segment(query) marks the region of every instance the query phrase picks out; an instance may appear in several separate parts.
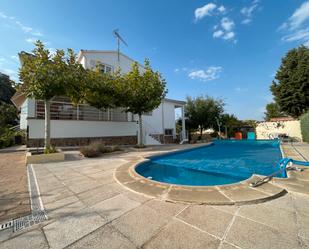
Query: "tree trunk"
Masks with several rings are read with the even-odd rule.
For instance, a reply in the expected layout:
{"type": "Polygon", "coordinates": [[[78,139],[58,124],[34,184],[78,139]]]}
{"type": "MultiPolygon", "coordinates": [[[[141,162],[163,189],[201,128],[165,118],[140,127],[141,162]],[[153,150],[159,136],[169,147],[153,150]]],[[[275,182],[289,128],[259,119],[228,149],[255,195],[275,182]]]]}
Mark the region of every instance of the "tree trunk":
{"type": "Polygon", "coordinates": [[[203,127],[201,125],[200,127],[200,140],[202,140],[203,131],[203,127]]]}
{"type": "Polygon", "coordinates": [[[139,125],[139,129],[138,144],[139,146],[143,146],[143,136],[142,121],[142,115],[140,114],[138,114],[139,122],[138,121],[139,125]]]}
{"type": "Polygon", "coordinates": [[[45,105],[45,138],[44,136],[45,140],[45,144],[44,149],[47,150],[45,149],[50,149],[50,100],[46,100],[44,101],[45,105]]]}

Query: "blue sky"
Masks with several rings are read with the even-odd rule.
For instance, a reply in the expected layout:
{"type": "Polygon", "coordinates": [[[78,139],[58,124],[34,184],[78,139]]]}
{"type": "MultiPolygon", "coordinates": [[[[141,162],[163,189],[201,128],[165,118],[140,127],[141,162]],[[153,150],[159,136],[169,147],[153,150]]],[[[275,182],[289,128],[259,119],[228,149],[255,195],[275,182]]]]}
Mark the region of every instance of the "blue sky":
{"type": "Polygon", "coordinates": [[[182,100],[187,96],[209,95],[218,98],[222,98],[226,103],[226,111],[242,119],[262,119],[265,106],[272,98],[269,87],[282,58],[288,50],[301,44],[309,44],[309,1],[293,0],[255,0],[179,1],[173,0],[169,1],[159,0],[154,1],[130,0],[83,1],[77,0],[30,1],[0,0],[0,71],[9,74],[16,80],[19,64],[16,54],[22,50],[29,51],[33,49],[33,41],[37,39],[43,40],[50,49],[71,47],[77,52],[81,49],[95,49],[112,50],[116,49],[116,41],[112,34],[113,29],[117,28],[130,46],[121,48],[124,53],[140,62],[149,57],[154,69],[159,70],[167,81],[168,97],[182,100]]]}

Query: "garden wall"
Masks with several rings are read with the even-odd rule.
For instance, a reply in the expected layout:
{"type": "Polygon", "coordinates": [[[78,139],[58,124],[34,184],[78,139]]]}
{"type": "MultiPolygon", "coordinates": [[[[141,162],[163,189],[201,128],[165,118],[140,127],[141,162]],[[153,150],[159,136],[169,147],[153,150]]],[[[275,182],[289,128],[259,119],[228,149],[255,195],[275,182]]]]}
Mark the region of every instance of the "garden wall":
{"type": "Polygon", "coordinates": [[[256,131],[257,139],[271,139],[277,134],[285,134],[289,136],[290,137],[296,138],[297,140],[302,141],[302,137],[300,125],[300,121],[298,120],[292,120],[290,121],[286,121],[266,122],[261,122],[257,124],[256,131]]]}

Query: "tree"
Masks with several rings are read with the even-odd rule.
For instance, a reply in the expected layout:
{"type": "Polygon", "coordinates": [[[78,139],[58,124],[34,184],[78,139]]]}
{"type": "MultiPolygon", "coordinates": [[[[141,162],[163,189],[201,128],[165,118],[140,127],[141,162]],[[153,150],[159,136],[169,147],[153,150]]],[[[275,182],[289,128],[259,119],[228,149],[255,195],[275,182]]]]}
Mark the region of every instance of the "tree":
{"type": "Polygon", "coordinates": [[[138,65],[136,62],[132,64],[132,68],[130,72],[122,76],[116,77],[118,78],[120,93],[117,98],[119,101],[118,105],[120,105],[126,109],[126,112],[130,112],[134,114],[138,115],[139,132],[138,141],[138,146],[143,146],[143,139],[142,116],[143,113],[149,112],[158,107],[161,103],[167,92],[166,87],[166,83],[159,72],[154,72],[150,65],[149,60],[145,60],[144,67],[144,72],[140,72],[138,65]]]}
{"type": "Polygon", "coordinates": [[[226,113],[221,115],[220,120],[222,124],[222,127],[224,127],[226,131],[227,134],[224,134],[228,137],[233,136],[234,129],[242,126],[243,122],[236,117],[235,115],[231,114],[226,114],[226,113]]]}
{"type": "Polygon", "coordinates": [[[281,110],[289,115],[294,117],[298,117],[309,109],[309,48],[303,46],[298,47],[300,48],[295,48],[289,51],[286,56],[282,60],[281,65],[276,74],[275,79],[272,83],[270,88],[275,98],[275,102],[279,105],[281,110]]]}
{"type": "Polygon", "coordinates": [[[8,75],[2,74],[0,71],[0,102],[5,102],[3,103],[11,104],[10,98],[11,99],[12,95],[13,96],[16,91],[14,87],[13,87],[15,84],[10,78],[8,75]]]}
{"type": "Polygon", "coordinates": [[[8,126],[16,125],[18,124],[17,122],[18,116],[17,109],[13,105],[2,102],[1,104],[0,102],[0,127],[2,128],[8,126]]]}
{"type": "Polygon", "coordinates": [[[264,119],[267,121],[268,121],[272,118],[280,117],[284,115],[284,114],[280,109],[279,105],[277,103],[273,102],[266,105],[266,112],[264,113],[265,115],[264,119]]]}
{"type": "Polygon", "coordinates": [[[44,148],[46,153],[49,153],[51,147],[50,142],[50,102],[54,97],[69,94],[73,100],[78,101],[82,98],[81,94],[74,93],[73,89],[80,90],[79,85],[80,81],[84,79],[83,73],[80,73],[81,68],[77,66],[73,50],[68,50],[69,57],[65,59],[65,54],[63,50],[57,50],[53,56],[49,50],[45,48],[42,42],[38,41],[35,44],[35,48],[32,55],[24,52],[20,53],[21,63],[21,67],[19,71],[20,80],[23,82],[21,89],[27,97],[43,100],[45,104],[45,144],[44,148]]]}
{"type": "Polygon", "coordinates": [[[0,127],[5,127],[9,125],[15,125],[17,124],[16,119],[17,121],[18,115],[17,110],[10,100],[16,91],[14,87],[15,83],[15,82],[9,79],[11,78],[7,75],[0,73],[0,127]]]}
{"type": "Polygon", "coordinates": [[[207,96],[201,96],[196,98],[188,97],[185,108],[185,114],[188,118],[188,122],[190,128],[199,129],[201,137],[203,130],[208,128],[212,128],[216,126],[216,118],[220,118],[224,110],[224,102],[218,98],[217,100],[211,97],[207,96]]]}

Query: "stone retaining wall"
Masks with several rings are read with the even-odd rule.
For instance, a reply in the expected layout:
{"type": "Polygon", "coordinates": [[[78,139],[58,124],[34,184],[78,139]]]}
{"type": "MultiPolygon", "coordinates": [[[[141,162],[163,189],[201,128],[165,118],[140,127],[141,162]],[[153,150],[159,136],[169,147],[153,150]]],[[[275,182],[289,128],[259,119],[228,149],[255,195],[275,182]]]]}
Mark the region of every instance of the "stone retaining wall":
{"type": "MultiPolygon", "coordinates": [[[[84,146],[89,144],[92,142],[99,141],[106,144],[107,145],[135,145],[137,142],[137,136],[121,136],[115,137],[103,137],[81,138],[52,138],[51,140],[51,144],[55,146],[84,146]]],[[[27,139],[26,143],[27,147],[43,147],[44,145],[44,139],[27,139]]]]}

